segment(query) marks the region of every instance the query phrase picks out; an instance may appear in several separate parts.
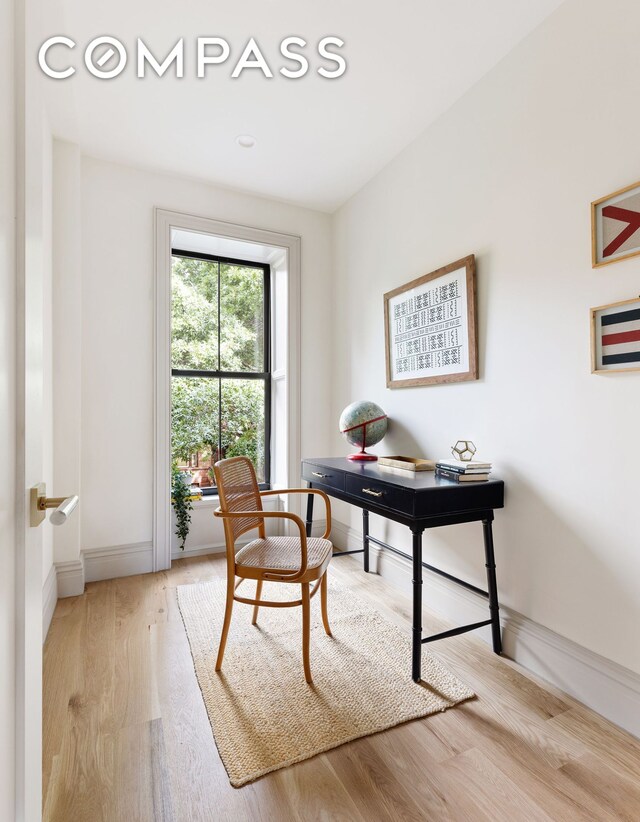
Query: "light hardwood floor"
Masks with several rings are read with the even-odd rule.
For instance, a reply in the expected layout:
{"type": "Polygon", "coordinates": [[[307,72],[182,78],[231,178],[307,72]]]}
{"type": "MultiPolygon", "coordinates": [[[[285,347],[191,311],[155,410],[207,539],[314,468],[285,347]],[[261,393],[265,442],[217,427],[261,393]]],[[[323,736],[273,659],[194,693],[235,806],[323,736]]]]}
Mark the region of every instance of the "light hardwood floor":
{"type": "MultiPolygon", "coordinates": [[[[555,690],[535,681],[512,663],[498,658],[472,634],[434,644],[432,651],[476,691],[478,698],[448,711],[356,741],[235,790],[230,786],[216,749],[196,679],[176,599],[175,586],[222,576],[226,568],[219,556],[179,560],[170,571],[91,584],[82,597],[59,600],[46,643],[44,674],[44,819],[57,822],[231,820],[267,820],[277,822],[320,820],[468,820],[515,821],[554,820],[640,820],[640,742],[555,690]]],[[[352,557],[335,559],[328,572],[376,603],[388,618],[408,630],[411,598],[374,575],[365,575],[352,557]]],[[[425,632],[442,629],[442,623],[425,609],[425,632]]],[[[235,618],[251,619],[251,608],[236,608],[235,618]]],[[[256,687],[265,686],[256,671],[256,687]]]]}

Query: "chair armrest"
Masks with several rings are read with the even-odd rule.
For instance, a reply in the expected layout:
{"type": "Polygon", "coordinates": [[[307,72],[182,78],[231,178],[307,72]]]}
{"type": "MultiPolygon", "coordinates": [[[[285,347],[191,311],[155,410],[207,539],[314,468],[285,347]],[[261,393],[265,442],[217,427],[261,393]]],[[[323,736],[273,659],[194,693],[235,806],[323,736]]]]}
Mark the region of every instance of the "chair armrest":
{"type": "Polygon", "coordinates": [[[301,559],[301,566],[299,570],[292,573],[274,574],[264,574],[264,579],[280,581],[295,582],[298,580],[306,573],[308,561],[307,552],[307,540],[304,522],[296,515],[289,512],[259,511],[251,511],[223,512],[219,506],[214,512],[214,516],[222,519],[255,518],[265,519],[272,518],[288,519],[296,523],[300,533],[301,559]]]}
{"type": "Polygon", "coordinates": [[[291,488],[287,489],[278,489],[263,491],[259,492],[261,497],[273,495],[300,494],[315,494],[320,496],[324,499],[326,511],[326,527],[322,538],[327,539],[331,531],[331,504],[328,495],[323,491],[319,489],[305,488],[291,488]]]}

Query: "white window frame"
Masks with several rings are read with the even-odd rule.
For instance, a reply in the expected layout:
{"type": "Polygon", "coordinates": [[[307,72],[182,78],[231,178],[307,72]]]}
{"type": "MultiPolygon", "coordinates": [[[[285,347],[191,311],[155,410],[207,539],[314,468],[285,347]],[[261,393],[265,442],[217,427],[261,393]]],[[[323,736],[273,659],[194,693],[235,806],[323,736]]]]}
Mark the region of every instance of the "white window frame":
{"type": "MultiPolygon", "coordinates": [[[[154,435],[153,542],[153,571],[171,568],[171,464],[170,449],[171,423],[170,400],[171,376],[171,281],[172,229],[201,233],[271,248],[279,259],[277,270],[286,276],[286,333],[287,345],[284,374],[280,367],[272,375],[272,389],[284,390],[284,425],[279,429],[284,435],[278,435],[276,425],[272,425],[272,448],[285,449],[285,459],[276,460],[272,453],[272,467],[278,462],[284,466],[286,472],[272,475],[272,487],[299,487],[301,449],[300,438],[300,313],[301,238],[297,236],[156,208],[154,212],[155,223],[154,435]]],[[[295,494],[290,503],[299,510],[300,501],[295,494]]],[[[272,390],[272,403],[276,402],[276,390],[272,390]]],[[[275,330],[272,322],[272,337],[275,330]]]]}

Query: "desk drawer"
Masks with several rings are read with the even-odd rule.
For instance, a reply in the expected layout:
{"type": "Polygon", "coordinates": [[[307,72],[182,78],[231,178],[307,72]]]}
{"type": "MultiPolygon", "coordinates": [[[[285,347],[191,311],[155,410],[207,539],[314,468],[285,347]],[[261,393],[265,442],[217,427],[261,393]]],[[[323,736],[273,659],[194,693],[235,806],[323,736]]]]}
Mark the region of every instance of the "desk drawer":
{"type": "Polygon", "coordinates": [[[344,491],[345,485],[345,476],[343,472],[339,471],[334,471],[325,467],[304,463],[302,474],[303,479],[319,487],[326,486],[340,491],[344,491]]]}
{"type": "Polygon", "coordinates": [[[394,487],[361,477],[347,475],[345,491],[349,494],[373,505],[393,509],[412,516],[414,507],[414,495],[412,491],[398,487],[394,487]]]}

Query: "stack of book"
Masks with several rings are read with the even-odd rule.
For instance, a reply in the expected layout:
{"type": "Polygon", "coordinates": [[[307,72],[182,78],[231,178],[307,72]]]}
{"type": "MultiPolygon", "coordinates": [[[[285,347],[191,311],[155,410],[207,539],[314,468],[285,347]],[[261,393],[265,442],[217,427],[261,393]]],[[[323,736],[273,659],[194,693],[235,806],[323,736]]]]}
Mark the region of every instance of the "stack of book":
{"type": "Polygon", "coordinates": [[[458,482],[479,482],[488,480],[492,466],[490,462],[472,461],[462,461],[454,459],[444,459],[437,462],[436,467],[436,475],[451,480],[458,482]]]}

